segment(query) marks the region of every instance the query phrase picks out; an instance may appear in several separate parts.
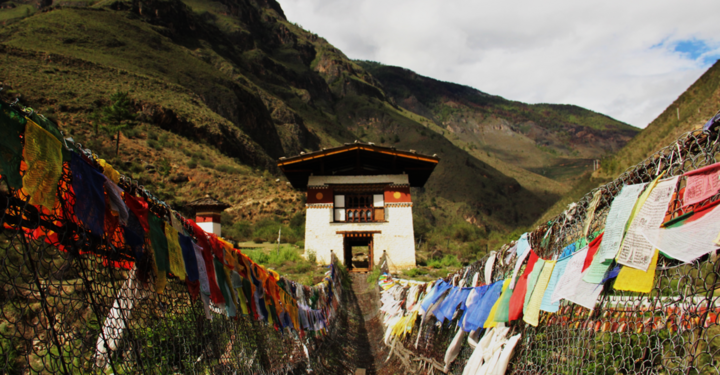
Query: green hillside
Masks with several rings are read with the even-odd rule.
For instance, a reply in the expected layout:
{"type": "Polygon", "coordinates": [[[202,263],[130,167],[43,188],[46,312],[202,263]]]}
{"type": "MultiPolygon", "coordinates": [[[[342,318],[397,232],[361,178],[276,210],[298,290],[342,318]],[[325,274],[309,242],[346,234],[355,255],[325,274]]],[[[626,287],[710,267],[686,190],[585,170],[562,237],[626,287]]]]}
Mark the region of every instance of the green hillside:
{"type": "MultiPolygon", "coordinates": [[[[529,225],[571,185],[573,176],[586,169],[581,160],[608,152],[634,134],[632,130],[607,117],[574,107],[546,105],[530,106],[487,95],[461,92],[462,86],[446,84],[449,89],[438,88],[438,99],[459,90],[452,99],[462,104],[460,112],[443,110],[451,105],[437,105],[437,115],[401,103],[396,86],[381,82],[385,75],[351,60],[324,39],[288,21],[275,0],[136,0],[132,1],[68,2],[60,6],[42,7],[40,3],[15,2],[16,7],[0,9],[0,19],[8,19],[0,29],[0,77],[3,101],[19,100],[56,121],[64,133],[99,153],[124,173],[136,179],[180,210],[191,200],[210,193],[233,205],[224,217],[227,235],[238,240],[249,240],[269,232],[269,226],[290,225],[288,242],[302,240],[304,194],[291,190],[275,166],[276,158],[360,140],[438,155],[442,160],[425,188],[415,191],[416,236],[427,253],[441,248],[471,260],[515,229],[529,225]],[[498,123],[508,122],[520,141],[503,149],[482,149],[479,142],[463,142],[448,131],[462,132],[459,115],[470,109],[498,123]],[[120,154],[115,156],[114,139],[102,132],[101,110],[115,91],[128,91],[139,124],[121,136],[120,154]],[[579,147],[567,131],[572,128],[588,134],[606,134],[611,143],[579,147]],[[39,10],[18,15],[17,7],[28,5],[39,10]],[[542,153],[547,163],[531,164],[542,153]]],[[[498,135],[496,139],[478,138],[496,146],[508,137],[498,135]]],[[[425,99],[427,108],[435,108],[432,99],[425,99]]]]}

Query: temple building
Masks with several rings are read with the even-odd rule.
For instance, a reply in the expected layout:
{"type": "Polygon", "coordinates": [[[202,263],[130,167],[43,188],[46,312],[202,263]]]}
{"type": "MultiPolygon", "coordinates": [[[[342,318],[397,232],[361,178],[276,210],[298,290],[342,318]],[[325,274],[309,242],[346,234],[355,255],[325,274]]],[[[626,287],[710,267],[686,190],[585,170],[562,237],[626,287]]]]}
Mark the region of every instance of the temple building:
{"type": "Polygon", "coordinates": [[[342,146],[280,159],[278,165],[294,188],[307,192],[306,216],[305,252],[315,251],[318,263],[329,264],[332,251],[352,271],[367,271],[380,264],[381,257],[385,254],[388,268],[393,271],[415,267],[415,247],[410,187],[423,187],[440,160],[435,156],[421,155],[414,151],[400,151],[390,148],[355,142],[342,146]]]}
{"type": "Polygon", "coordinates": [[[212,233],[218,236],[221,236],[221,215],[224,210],[230,207],[230,205],[219,201],[207,195],[204,197],[189,203],[187,205],[195,210],[196,217],[195,220],[198,226],[208,233],[212,233]]]}

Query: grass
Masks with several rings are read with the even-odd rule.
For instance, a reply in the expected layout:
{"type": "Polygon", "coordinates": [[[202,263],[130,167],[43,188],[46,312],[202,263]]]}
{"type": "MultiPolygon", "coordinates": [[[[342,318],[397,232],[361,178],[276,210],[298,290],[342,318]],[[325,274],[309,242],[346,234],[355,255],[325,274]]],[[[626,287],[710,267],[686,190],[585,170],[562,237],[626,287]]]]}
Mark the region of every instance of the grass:
{"type": "Polygon", "coordinates": [[[302,257],[302,250],[287,244],[282,244],[278,250],[273,244],[266,243],[259,246],[252,250],[244,249],[243,253],[259,264],[265,266],[278,272],[284,276],[307,285],[313,285],[321,280],[326,269],[302,257]]]}
{"type": "Polygon", "coordinates": [[[451,267],[456,268],[460,268],[462,265],[459,260],[455,257],[451,255],[446,255],[441,259],[432,259],[427,262],[427,267],[438,269],[451,267]]]}
{"type": "MultiPolygon", "coordinates": [[[[20,4],[12,8],[8,8],[0,9],[0,23],[5,22],[7,23],[13,21],[28,17],[35,13],[35,9],[32,5],[26,4],[20,4]]],[[[4,4],[10,4],[9,2],[4,4]]]]}

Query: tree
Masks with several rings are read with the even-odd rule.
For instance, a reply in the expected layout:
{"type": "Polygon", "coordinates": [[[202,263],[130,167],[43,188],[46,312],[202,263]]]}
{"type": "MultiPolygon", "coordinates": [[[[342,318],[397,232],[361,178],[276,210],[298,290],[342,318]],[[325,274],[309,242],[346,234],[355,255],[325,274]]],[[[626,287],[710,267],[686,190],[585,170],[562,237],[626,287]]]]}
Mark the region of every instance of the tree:
{"type": "Polygon", "coordinates": [[[101,126],[102,130],[110,136],[116,135],[116,155],[119,154],[120,133],[134,126],[135,115],[132,112],[131,103],[128,97],[128,92],[120,92],[118,91],[110,96],[111,105],[103,107],[101,111],[101,119],[106,125],[101,126]]]}

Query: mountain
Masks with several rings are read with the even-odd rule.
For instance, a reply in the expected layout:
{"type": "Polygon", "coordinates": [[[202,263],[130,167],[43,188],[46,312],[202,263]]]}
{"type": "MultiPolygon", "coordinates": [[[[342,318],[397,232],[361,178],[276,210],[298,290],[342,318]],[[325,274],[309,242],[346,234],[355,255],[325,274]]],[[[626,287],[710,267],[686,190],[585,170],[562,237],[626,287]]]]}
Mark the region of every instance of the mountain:
{"type": "Polygon", "coordinates": [[[440,81],[419,75],[407,69],[367,61],[358,63],[373,75],[383,85],[389,98],[403,108],[427,119],[424,124],[474,156],[516,179],[525,187],[540,195],[563,193],[572,188],[575,179],[592,167],[593,161],[618,150],[637,134],[639,129],[592,111],[572,105],[540,104],[531,105],[488,94],[467,86],[440,81]]]}
{"type": "Polygon", "coordinates": [[[617,152],[601,160],[601,168],[591,174],[584,175],[574,188],[559,200],[539,218],[536,225],[549,220],[566,209],[567,205],[578,200],[593,188],[611,181],[624,171],[647,158],[664,147],[669,146],[685,133],[699,129],[720,110],[720,61],[716,61],[712,66],[642,131],[617,152]]]}
{"type": "Polygon", "coordinates": [[[392,83],[381,67],[353,61],[322,38],[287,20],[279,4],[273,0],[139,0],[121,1],[24,0],[0,3],[0,77],[4,88],[0,96],[5,101],[17,99],[57,122],[64,133],[108,159],[111,163],[180,210],[190,201],[209,193],[233,205],[223,219],[236,230],[226,232],[248,239],[247,225],[267,222],[268,218],[288,223],[301,223],[305,195],[289,188],[274,163],[277,158],[360,140],[438,155],[442,160],[424,189],[415,190],[416,234],[429,251],[440,246],[471,258],[512,230],[531,224],[567,187],[571,177],[586,169],[586,160],[612,151],[632,136],[632,129],[611,119],[577,107],[517,103],[454,84],[437,82],[437,93],[392,83]],[[122,135],[120,155],[115,156],[113,134],[104,134],[100,118],[102,108],[110,104],[109,98],[115,91],[128,91],[139,124],[122,135]],[[546,191],[535,187],[541,183],[554,186],[546,191]],[[463,132],[474,134],[465,141],[458,138],[463,132]],[[399,94],[410,89],[415,99],[399,94]],[[473,124],[483,125],[478,134],[473,124]]]}

